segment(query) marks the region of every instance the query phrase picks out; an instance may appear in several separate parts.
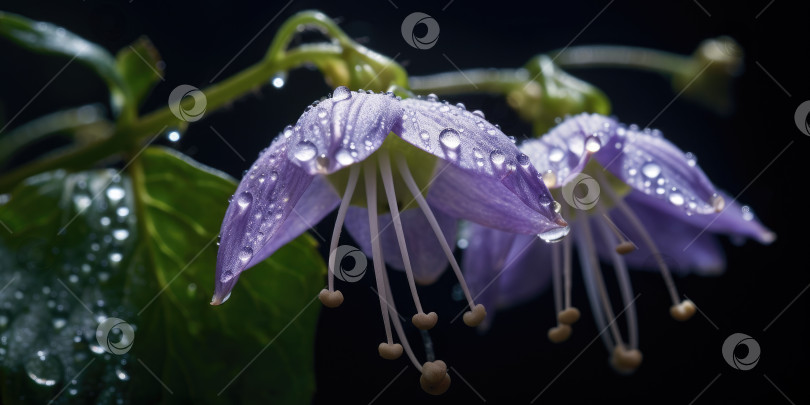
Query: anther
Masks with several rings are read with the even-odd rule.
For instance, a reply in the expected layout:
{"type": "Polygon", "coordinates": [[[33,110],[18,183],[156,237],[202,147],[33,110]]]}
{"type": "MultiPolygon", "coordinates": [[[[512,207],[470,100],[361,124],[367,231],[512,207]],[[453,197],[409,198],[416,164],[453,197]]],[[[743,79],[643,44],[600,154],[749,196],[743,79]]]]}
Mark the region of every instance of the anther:
{"type": "Polygon", "coordinates": [[[415,314],[412,318],[412,322],[418,329],[423,330],[428,330],[434,327],[438,320],[438,316],[435,312],[431,312],[427,314],[423,313],[419,313],[415,314]]]}
{"type": "Polygon", "coordinates": [[[562,324],[569,325],[576,323],[580,317],[580,311],[575,307],[570,307],[559,312],[557,317],[559,322],[562,324]]]}
{"type": "Polygon", "coordinates": [[[335,308],[341,305],[344,299],[344,298],[340,290],[329,291],[328,289],[323,289],[319,294],[319,298],[323,305],[330,308],[335,308]]]}
{"type": "Polygon", "coordinates": [[[435,360],[437,361],[424,363],[422,367],[422,375],[420,378],[420,384],[423,390],[429,394],[434,395],[440,395],[448,390],[451,382],[450,376],[447,372],[446,364],[440,360],[435,360]]]}
{"type": "Polygon", "coordinates": [[[631,373],[639,367],[643,359],[642,353],[637,349],[627,349],[622,345],[617,345],[614,349],[611,356],[610,361],[611,364],[616,371],[627,374],[631,373]]]}
{"type": "Polygon", "coordinates": [[[696,311],[696,307],[692,301],[687,299],[683,301],[676,305],[673,305],[670,309],[670,313],[673,318],[679,321],[685,321],[689,319],[694,315],[696,311]]]}
{"type": "Polygon", "coordinates": [[[471,311],[464,312],[463,319],[464,323],[468,326],[473,327],[477,326],[485,319],[486,315],[486,310],[482,304],[476,304],[471,311]]]}
{"type": "Polygon", "coordinates": [[[566,341],[570,336],[572,332],[571,326],[567,324],[561,323],[554,327],[550,328],[548,332],[548,336],[549,340],[553,343],[560,343],[566,341]]]}
{"type": "Polygon", "coordinates": [[[383,358],[389,360],[393,360],[397,359],[401,356],[403,352],[403,348],[401,344],[397,343],[392,344],[383,342],[379,344],[378,349],[379,355],[383,358]]]}

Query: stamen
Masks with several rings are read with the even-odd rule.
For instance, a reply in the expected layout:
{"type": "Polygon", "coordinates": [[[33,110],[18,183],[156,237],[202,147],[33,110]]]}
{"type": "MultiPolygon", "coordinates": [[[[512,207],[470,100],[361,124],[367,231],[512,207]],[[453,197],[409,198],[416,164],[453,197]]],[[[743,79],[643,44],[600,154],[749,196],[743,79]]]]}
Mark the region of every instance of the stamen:
{"type": "Polygon", "coordinates": [[[558,244],[552,247],[552,267],[555,298],[555,305],[557,312],[557,325],[549,329],[547,336],[552,343],[560,343],[566,341],[570,336],[572,332],[571,325],[580,319],[580,311],[576,308],[571,306],[571,242],[569,237],[562,240],[562,247],[558,244]],[[560,248],[563,252],[563,263],[564,270],[560,270],[560,248]],[[564,277],[564,282],[559,279],[564,277]],[[564,287],[560,285],[564,283],[564,287]]]}
{"type": "Polygon", "coordinates": [[[402,178],[430,224],[451,266],[454,271],[467,300],[470,310],[466,312],[463,316],[464,323],[472,327],[479,325],[486,316],[486,311],[483,305],[479,304],[475,304],[456,260],[433,213],[428,205],[408,168],[407,163],[404,157],[396,154],[395,158],[402,178]]]}
{"type": "Polygon", "coordinates": [[[600,212],[605,224],[607,224],[612,232],[613,232],[619,241],[615,248],[615,251],[620,254],[623,255],[630,253],[636,250],[637,246],[624,235],[621,231],[604,211],[600,204],[600,212]]]}
{"type": "Polygon", "coordinates": [[[389,156],[386,150],[380,150],[378,153],[378,158],[382,180],[389,206],[396,235],[412,296],[418,313],[413,316],[412,321],[415,326],[420,329],[425,330],[431,329],[436,324],[438,317],[436,313],[425,314],[421,305],[415,284],[414,277],[408,252],[405,239],[396,197],[389,156]]]}
{"type": "MultiPolygon", "coordinates": [[[[388,312],[393,321],[394,327],[401,343],[401,348],[404,348],[405,353],[417,369],[421,372],[422,368],[421,364],[418,361],[408,341],[406,334],[405,334],[400,320],[400,316],[397,312],[392,300],[392,304],[388,306],[388,312]]],[[[384,277],[385,291],[388,296],[393,297],[392,291],[390,287],[390,283],[388,279],[387,272],[385,272],[384,277]]]]}
{"type": "MultiPolygon", "coordinates": [[[[630,349],[638,349],[638,334],[636,310],[632,297],[632,286],[625,262],[619,252],[611,252],[611,257],[614,269],[618,282],[627,321],[627,330],[630,349]]],[[[605,244],[610,244],[615,242],[613,238],[607,221],[596,221],[605,244]]],[[[600,203],[597,207],[602,213],[604,209],[600,203]]],[[[603,212],[602,219],[609,219],[603,212]]]]}
{"type": "MultiPolygon", "coordinates": [[[[673,318],[680,321],[685,321],[692,317],[696,310],[694,304],[688,300],[680,300],[677,290],[668,267],[653,240],[641,222],[626,203],[620,198],[616,194],[610,187],[602,187],[602,189],[607,191],[611,198],[636,230],[653,255],[656,261],[665,283],[673,304],[670,308],[670,313],[673,318]]],[[[597,171],[597,176],[600,177],[599,181],[603,184],[608,184],[605,179],[603,174],[597,171]]]]}
{"type": "MultiPolygon", "coordinates": [[[[616,346],[623,345],[622,337],[618,329],[609,296],[606,289],[601,271],[591,230],[589,218],[585,218],[581,221],[580,244],[579,248],[581,261],[588,264],[583,266],[583,271],[588,271],[592,274],[585,274],[586,279],[590,278],[592,283],[595,284],[601,303],[599,314],[602,315],[610,330],[616,346]]],[[[609,351],[613,345],[607,347],[609,351]]]]}
{"type": "MultiPolygon", "coordinates": [[[[360,169],[359,165],[352,165],[349,169],[349,177],[344,194],[339,207],[330,245],[330,252],[335,252],[337,249],[342,228],[344,223],[348,208],[356,187],[359,175],[360,169]]],[[[321,302],[326,306],[332,308],[339,306],[343,301],[343,296],[341,292],[334,290],[334,270],[339,265],[337,255],[335,255],[334,261],[330,260],[329,264],[328,281],[328,290],[324,289],[319,295],[321,302]]]]}
{"type": "MultiPolygon", "coordinates": [[[[389,359],[391,357],[395,358],[399,357],[396,352],[393,341],[387,306],[388,305],[384,279],[385,275],[384,261],[382,255],[381,243],[379,239],[379,232],[377,210],[376,169],[374,162],[367,159],[364,163],[364,173],[367,201],[367,206],[372,247],[372,258],[374,266],[377,288],[386,335],[387,339],[387,343],[382,343],[379,348],[380,355],[385,358],[389,359]]],[[[401,355],[401,347],[398,354],[401,355]]]]}
{"type": "Polygon", "coordinates": [[[558,314],[563,310],[562,273],[560,258],[562,246],[559,244],[552,244],[551,246],[552,274],[553,288],[555,303],[555,309],[558,314]]]}

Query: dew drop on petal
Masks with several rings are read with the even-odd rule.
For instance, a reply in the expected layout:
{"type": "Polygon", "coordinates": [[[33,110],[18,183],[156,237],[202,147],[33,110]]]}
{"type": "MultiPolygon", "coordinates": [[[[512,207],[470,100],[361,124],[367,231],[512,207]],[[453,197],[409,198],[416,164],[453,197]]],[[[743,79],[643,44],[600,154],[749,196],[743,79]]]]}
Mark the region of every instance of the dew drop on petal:
{"type": "Polygon", "coordinates": [[[458,133],[455,129],[451,128],[446,128],[440,132],[439,138],[442,144],[447,147],[453,149],[457,148],[460,144],[460,138],[458,133]]]}
{"type": "Polygon", "coordinates": [[[548,243],[555,243],[560,241],[568,234],[570,230],[570,226],[563,226],[565,227],[555,228],[546,232],[538,234],[541,239],[548,243]]]}
{"type": "Polygon", "coordinates": [[[293,130],[292,126],[288,125],[288,127],[287,125],[283,131],[283,134],[286,139],[287,138],[291,137],[293,134],[293,130]]]}
{"type": "Polygon", "coordinates": [[[251,259],[253,255],[253,251],[252,248],[246,246],[239,251],[238,256],[239,260],[244,263],[246,263],[251,259]]]}
{"type": "Polygon", "coordinates": [[[586,140],[585,145],[586,150],[591,153],[595,153],[599,151],[601,148],[601,143],[598,138],[599,137],[593,136],[591,136],[586,140]]]}
{"type": "Polygon", "coordinates": [[[555,163],[559,162],[563,159],[564,155],[564,151],[562,149],[554,147],[549,153],[549,159],[550,161],[555,163]]]}
{"type": "Polygon", "coordinates": [[[693,153],[689,152],[688,151],[685,155],[685,158],[687,163],[690,167],[694,167],[695,166],[697,162],[697,158],[696,157],[693,153]]]}
{"type": "Polygon", "coordinates": [[[661,167],[657,164],[653,162],[648,162],[643,165],[641,169],[642,172],[645,177],[652,179],[656,178],[661,172],[661,167]]]}
{"type": "Polygon", "coordinates": [[[677,192],[673,192],[669,194],[668,198],[670,202],[671,203],[676,206],[682,206],[685,202],[684,196],[681,193],[677,192]]]}
{"type": "Polygon", "coordinates": [[[336,88],[332,96],[333,100],[338,101],[346,100],[351,98],[352,97],[351,92],[348,88],[344,86],[339,86],[341,87],[336,88]]]}
{"type": "Polygon", "coordinates": [[[336,159],[338,163],[344,166],[350,165],[351,164],[355,162],[354,158],[348,150],[344,149],[340,149],[336,154],[336,159]]]}
{"type": "Polygon", "coordinates": [[[301,141],[295,146],[294,155],[297,160],[304,162],[309,161],[315,157],[317,153],[317,149],[314,144],[308,141],[301,141]]]}
{"type": "Polygon", "coordinates": [[[248,207],[253,200],[253,197],[251,193],[247,191],[243,191],[245,192],[240,193],[237,199],[237,204],[238,204],[240,208],[244,209],[248,207]]]}
{"type": "Polygon", "coordinates": [[[517,161],[521,166],[525,166],[529,165],[530,161],[529,157],[526,154],[520,153],[516,156],[517,161]]]}
{"type": "Polygon", "coordinates": [[[505,155],[499,150],[493,150],[490,154],[490,159],[492,163],[497,164],[502,164],[505,160],[505,155]]]}
{"type": "Polygon", "coordinates": [[[485,117],[484,113],[480,110],[475,110],[471,113],[483,119],[485,117]]]}
{"type": "Polygon", "coordinates": [[[234,278],[234,275],[232,271],[228,270],[222,274],[220,278],[220,282],[224,283],[228,282],[234,278]]]}
{"type": "Polygon", "coordinates": [[[424,131],[423,130],[420,134],[421,138],[425,141],[428,141],[430,137],[428,132],[424,131]]]}
{"type": "Polygon", "coordinates": [[[554,212],[559,213],[561,212],[561,205],[559,202],[555,201],[554,200],[553,207],[554,212]]]}

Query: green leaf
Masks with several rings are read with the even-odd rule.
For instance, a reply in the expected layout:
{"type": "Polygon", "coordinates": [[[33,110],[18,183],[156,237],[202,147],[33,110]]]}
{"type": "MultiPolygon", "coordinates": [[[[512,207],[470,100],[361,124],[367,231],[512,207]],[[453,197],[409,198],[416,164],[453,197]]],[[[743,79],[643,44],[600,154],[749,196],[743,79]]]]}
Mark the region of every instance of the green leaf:
{"type": "Polygon", "coordinates": [[[149,148],[130,167],[131,178],[106,169],[69,175],[58,170],[28,179],[0,202],[0,401],[4,404],[29,403],[152,403],[308,403],[314,388],[313,355],[314,334],[319,306],[314,298],[322,286],[325,267],[310,236],[302,236],[244,275],[227,303],[216,308],[207,305],[213,292],[217,233],[230,195],[236,186],[232,179],[167,149],[149,148]],[[106,353],[96,340],[96,327],[107,317],[118,317],[134,327],[133,350],[121,355],[106,353]]]}
{"type": "Polygon", "coordinates": [[[116,62],[112,55],[102,47],[79,36],[63,28],[47,22],[38,22],[16,14],[0,11],[0,35],[5,37],[18,44],[35,52],[61,55],[67,57],[72,61],[77,60],[91,67],[107,84],[111,93],[111,103],[115,113],[120,113],[131,99],[130,91],[123,78],[116,69],[116,62]]]}
{"type": "Polygon", "coordinates": [[[132,100],[135,105],[141,105],[145,98],[157,82],[163,79],[163,65],[160,54],[148,38],[142,37],[126,48],[122,48],[116,55],[116,68],[131,90],[132,100]]]}

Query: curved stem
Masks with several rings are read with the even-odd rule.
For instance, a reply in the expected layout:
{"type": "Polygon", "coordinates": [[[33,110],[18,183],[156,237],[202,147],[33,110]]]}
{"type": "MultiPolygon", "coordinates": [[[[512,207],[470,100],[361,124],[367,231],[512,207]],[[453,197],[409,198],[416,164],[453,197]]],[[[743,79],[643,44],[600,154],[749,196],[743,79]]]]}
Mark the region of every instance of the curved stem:
{"type": "Polygon", "coordinates": [[[486,93],[505,94],[515,87],[524,85],[529,78],[526,69],[471,69],[455,72],[448,72],[431,75],[410,77],[409,82],[412,91],[423,94],[432,93],[448,95],[467,93],[486,93]]]}
{"type": "Polygon", "coordinates": [[[668,76],[684,72],[691,61],[691,57],[652,49],[627,46],[592,45],[576,46],[550,53],[556,64],[562,68],[616,67],[652,71],[668,76]]]}

